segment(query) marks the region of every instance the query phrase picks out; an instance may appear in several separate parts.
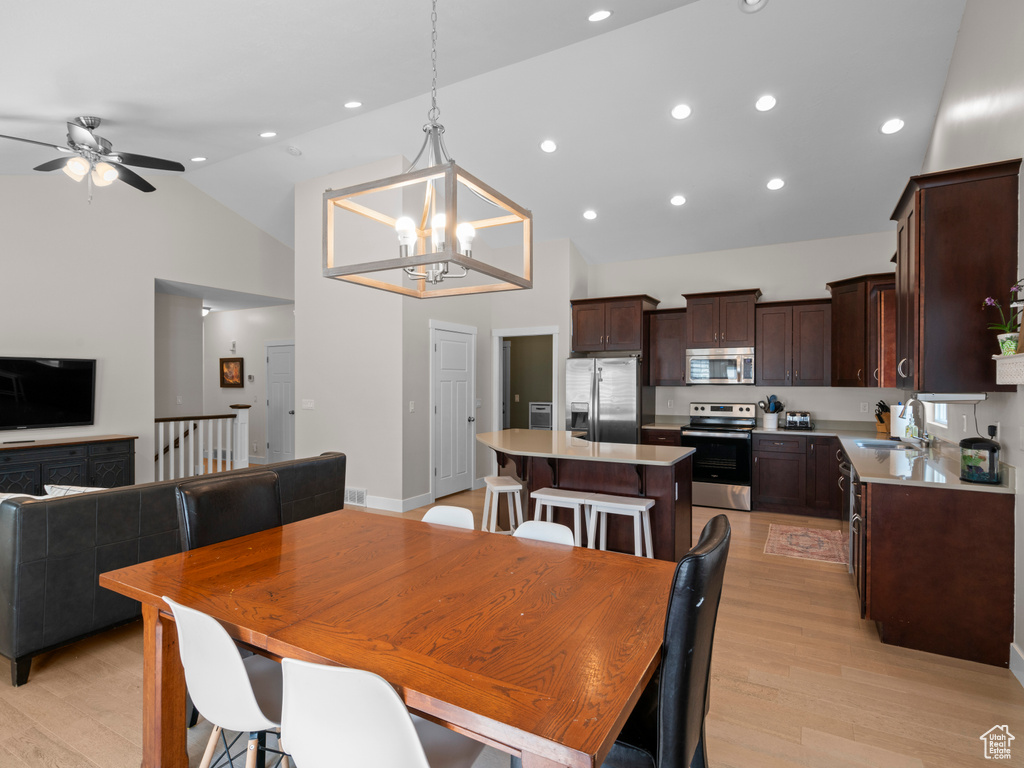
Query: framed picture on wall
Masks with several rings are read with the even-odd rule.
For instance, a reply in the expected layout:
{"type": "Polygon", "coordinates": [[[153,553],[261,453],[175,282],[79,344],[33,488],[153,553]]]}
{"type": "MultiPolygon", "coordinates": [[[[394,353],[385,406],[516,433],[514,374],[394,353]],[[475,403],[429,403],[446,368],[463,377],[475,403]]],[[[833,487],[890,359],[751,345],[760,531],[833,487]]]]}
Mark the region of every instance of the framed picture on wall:
{"type": "Polygon", "coordinates": [[[244,388],[244,359],[240,357],[235,358],[220,358],[220,388],[244,388]]]}

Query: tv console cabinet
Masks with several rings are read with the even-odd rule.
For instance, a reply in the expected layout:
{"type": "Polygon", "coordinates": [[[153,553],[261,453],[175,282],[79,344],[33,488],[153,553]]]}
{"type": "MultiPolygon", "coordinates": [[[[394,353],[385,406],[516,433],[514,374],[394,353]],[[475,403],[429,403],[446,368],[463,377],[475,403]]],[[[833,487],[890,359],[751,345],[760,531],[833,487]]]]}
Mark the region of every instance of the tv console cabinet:
{"type": "Polygon", "coordinates": [[[13,434],[8,441],[0,440],[0,493],[23,493],[29,495],[44,495],[44,485],[55,484],[110,488],[131,485],[135,482],[135,436],[117,435],[104,435],[75,438],[35,440],[19,440],[13,434]]]}

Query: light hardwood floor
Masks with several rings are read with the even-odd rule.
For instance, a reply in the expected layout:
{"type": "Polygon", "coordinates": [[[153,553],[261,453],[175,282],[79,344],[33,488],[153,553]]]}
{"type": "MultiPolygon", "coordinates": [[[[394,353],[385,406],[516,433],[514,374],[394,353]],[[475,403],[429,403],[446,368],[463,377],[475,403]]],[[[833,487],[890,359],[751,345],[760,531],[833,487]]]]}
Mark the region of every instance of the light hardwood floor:
{"type": "MultiPolygon", "coordinates": [[[[708,750],[711,768],[865,768],[992,766],[983,758],[981,735],[996,725],[1007,725],[1017,739],[1009,765],[1024,765],[1024,689],[1007,670],[881,644],[872,623],[858,619],[854,588],[845,566],[762,554],[770,522],[834,529],[836,522],[762,513],[729,512],[733,536],[715,639],[710,713],[707,722],[708,750]]],[[[142,625],[135,623],[36,658],[28,684],[16,689],[0,682],[0,767],[93,768],[137,768],[141,757],[142,625]]],[[[202,721],[188,737],[193,765],[197,765],[210,730],[202,721]]],[[[474,509],[479,528],[483,491],[472,491],[442,500],[474,509]]],[[[486,751],[477,766],[495,768],[509,763],[501,753],[486,751]]],[[[694,538],[708,519],[720,510],[696,508],[694,538]]],[[[425,508],[404,515],[418,520],[425,508]]]]}

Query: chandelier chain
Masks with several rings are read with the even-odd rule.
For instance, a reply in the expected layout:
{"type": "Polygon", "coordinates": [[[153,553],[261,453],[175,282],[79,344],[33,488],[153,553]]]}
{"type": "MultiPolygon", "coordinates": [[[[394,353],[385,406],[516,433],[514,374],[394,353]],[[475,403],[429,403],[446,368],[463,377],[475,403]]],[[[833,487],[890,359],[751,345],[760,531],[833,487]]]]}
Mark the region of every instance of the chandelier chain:
{"type": "Polygon", "coordinates": [[[431,49],[432,76],[431,99],[431,107],[428,113],[428,117],[431,123],[436,123],[440,113],[437,103],[437,0],[432,0],[432,5],[431,20],[432,26],[431,49]]]}

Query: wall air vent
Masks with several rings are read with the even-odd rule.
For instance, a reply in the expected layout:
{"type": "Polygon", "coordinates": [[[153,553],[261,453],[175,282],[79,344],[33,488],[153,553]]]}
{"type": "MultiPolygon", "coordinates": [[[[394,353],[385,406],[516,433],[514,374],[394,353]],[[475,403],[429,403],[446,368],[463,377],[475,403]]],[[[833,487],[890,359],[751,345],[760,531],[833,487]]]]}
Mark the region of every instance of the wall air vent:
{"type": "Polygon", "coordinates": [[[366,498],[367,492],[365,488],[346,488],[344,500],[345,504],[351,504],[357,506],[366,506],[366,498]]]}

